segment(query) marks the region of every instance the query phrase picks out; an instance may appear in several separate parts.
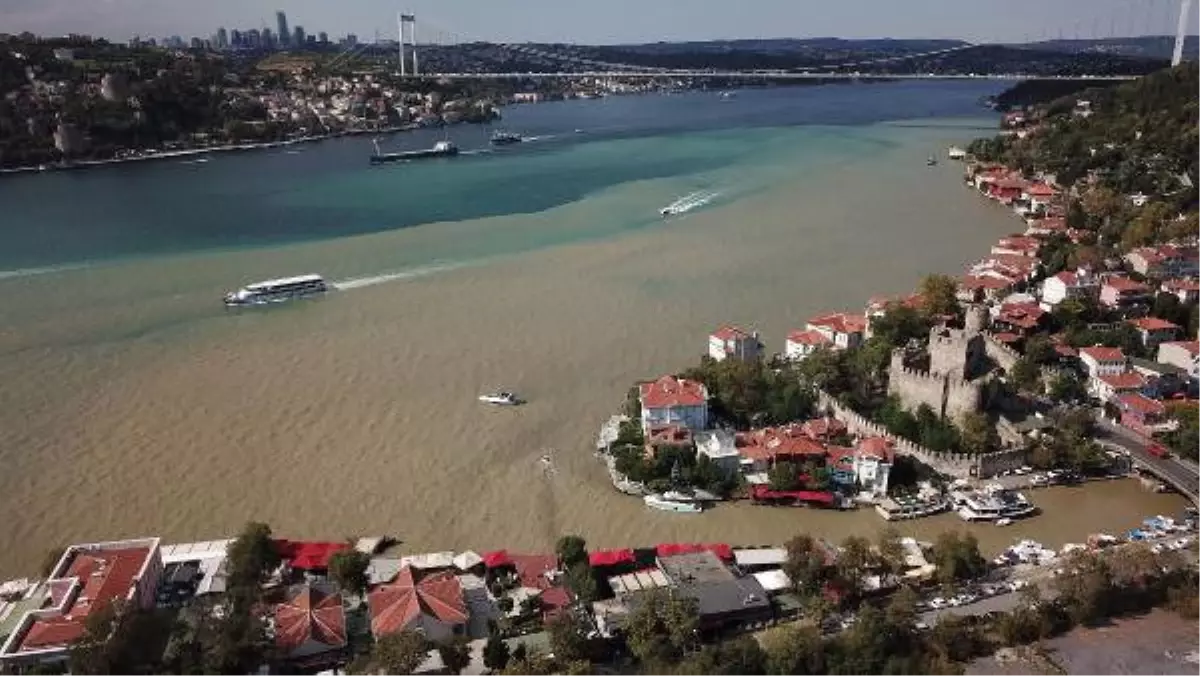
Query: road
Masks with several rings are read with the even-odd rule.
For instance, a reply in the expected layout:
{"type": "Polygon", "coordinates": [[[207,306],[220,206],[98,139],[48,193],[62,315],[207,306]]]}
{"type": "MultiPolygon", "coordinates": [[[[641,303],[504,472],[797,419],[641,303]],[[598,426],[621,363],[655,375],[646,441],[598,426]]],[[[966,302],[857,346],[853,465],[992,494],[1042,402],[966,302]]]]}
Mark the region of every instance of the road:
{"type": "Polygon", "coordinates": [[[1168,481],[1178,490],[1195,503],[1200,501],[1200,475],[1195,464],[1181,461],[1176,458],[1159,458],[1149,453],[1147,447],[1149,443],[1147,439],[1102,417],[1097,417],[1097,430],[1101,438],[1126,450],[1134,460],[1153,471],[1162,478],[1168,481]]]}

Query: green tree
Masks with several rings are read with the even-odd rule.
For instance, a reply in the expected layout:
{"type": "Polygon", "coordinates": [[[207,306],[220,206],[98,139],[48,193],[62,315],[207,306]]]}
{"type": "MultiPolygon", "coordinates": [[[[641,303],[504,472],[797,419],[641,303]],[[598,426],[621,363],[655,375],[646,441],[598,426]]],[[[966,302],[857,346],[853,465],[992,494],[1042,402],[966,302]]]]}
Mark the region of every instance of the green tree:
{"type": "Polygon", "coordinates": [[[783,569],[791,580],[798,593],[809,598],[819,596],[829,576],[829,568],[824,550],[817,541],[808,535],[799,535],[790,539],[786,544],[787,557],[783,569]]]}
{"type": "Polygon", "coordinates": [[[918,618],[917,607],[920,597],[909,585],[903,585],[889,600],[885,612],[885,619],[890,626],[907,628],[915,624],[918,618]]]}
{"type": "Polygon", "coordinates": [[[686,659],[676,668],[675,673],[684,674],[763,674],[766,669],[767,656],[754,639],[748,636],[741,636],[735,638],[706,646],[686,659]]]}
{"type": "Polygon", "coordinates": [[[462,636],[454,636],[437,644],[437,650],[447,670],[452,674],[458,674],[470,664],[471,660],[469,640],[462,636]]]}
{"type": "Polygon", "coordinates": [[[888,525],[878,532],[876,544],[879,557],[878,562],[882,570],[891,575],[897,575],[903,571],[906,566],[906,551],[901,541],[902,537],[896,526],[888,525]]]}
{"type": "Polygon", "coordinates": [[[1038,364],[1026,356],[1021,356],[1014,364],[1008,374],[1008,379],[1019,391],[1037,393],[1041,391],[1041,370],[1038,364]]]}
{"type": "Polygon", "coordinates": [[[922,280],[919,291],[922,299],[923,309],[927,316],[956,315],[960,309],[957,299],[957,283],[953,278],[946,275],[934,274],[927,276],[922,280]]]}
{"type": "Polygon", "coordinates": [[[1086,388],[1082,381],[1071,373],[1060,373],[1051,379],[1049,386],[1049,396],[1055,401],[1067,403],[1075,403],[1084,401],[1087,397],[1086,388]]]}
{"type": "Polygon", "coordinates": [[[883,315],[873,318],[871,322],[872,340],[876,339],[887,346],[897,348],[904,347],[911,340],[927,339],[931,323],[915,309],[899,304],[889,304],[883,315]]]}
{"type": "Polygon", "coordinates": [[[825,661],[825,646],[819,627],[787,625],[772,630],[765,635],[763,641],[766,654],[765,672],[774,675],[815,675],[827,673],[825,661]]]}
{"type": "Polygon", "coordinates": [[[986,643],[977,626],[960,615],[944,614],[939,617],[929,634],[929,643],[933,650],[948,662],[959,663],[966,662],[985,653],[986,643]]]}
{"type": "Polygon", "coordinates": [[[1108,616],[1113,586],[1111,572],[1105,559],[1101,557],[1076,554],[1067,558],[1062,565],[1062,572],[1054,581],[1054,585],[1059,594],[1058,601],[1065,609],[1073,622],[1081,624],[1092,624],[1108,616]]]}
{"type": "Polygon", "coordinates": [[[768,477],[770,489],[777,491],[790,491],[797,490],[801,485],[800,477],[801,467],[795,463],[786,461],[775,463],[768,471],[768,477]]]}
{"type": "Polygon", "coordinates": [[[973,535],[947,531],[940,534],[935,541],[931,551],[931,561],[936,567],[936,577],[943,585],[977,578],[987,571],[987,563],[980,553],[977,540],[973,535]]]}
{"type": "Polygon", "coordinates": [[[568,587],[578,600],[586,604],[590,604],[599,598],[598,587],[592,568],[585,562],[576,564],[567,570],[566,581],[568,587]]]}
{"type": "Polygon", "coordinates": [[[579,563],[587,563],[588,559],[588,553],[586,542],[583,538],[576,535],[567,535],[558,539],[556,546],[556,553],[561,566],[565,569],[568,569],[579,563]]]}
{"type": "Polygon", "coordinates": [[[488,638],[484,646],[483,653],[483,659],[485,667],[495,672],[503,670],[508,664],[510,657],[510,653],[507,645],[501,637],[495,634],[491,634],[488,638]]]}
{"type": "Polygon", "coordinates": [[[636,608],[628,617],[625,627],[627,643],[632,654],[644,665],[652,667],[670,665],[678,662],[690,648],[696,645],[699,620],[697,602],[691,597],[675,596],[659,590],[655,590],[642,595],[636,608]]]}
{"type": "Polygon", "coordinates": [[[114,601],[103,606],[90,613],[85,620],[84,633],[69,649],[68,658],[71,673],[84,674],[98,674],[131,673],[131,667],[123,657],[122,653],[125,647],[123,637],[119,636],[123,618],[124,604],[120,601],[114,601]]]}
{"type": "Polygon", "coordinates": [[[989,452],[996,449],[999,445],[999,438],[995,427],[984,413],[972,413],[963,414],[960,427],[961,443],[961,448],[964,452],[980,454],[989,452]]]}
{"type": "Polygon", "coordinates": [[[279,554],[273,543],[271,529],[266,523],[250,522],[244,528],[228,549],[227,560],[228,571],[227,586],[231,591],[252,590],[257,594],[258,587],[268,574],[279,566],[280,560],[279,554]]]}
{"type": "Polygon", "coordinates": [[[371,651],[366,673],[411,674],[427,659],[432,645],[422,634],[409,631],[402,631],[384,635],[376,639],[371,651]]]}
{"type": "Polygon", "coordinates": [[[1168,416],[1178,422],[1178,428],[1166,436],[1166,441],[1175,452],[1184,457],[1196,460],[1200,443],[1200,429],[1198,429],[1198,410],[1196,405],[1184,404],[1168,406],[1168,416]]]}
{"type": "Polygon", "coordinates": [[[847,601],[852,601],[860,596],[863,590],[863,580],[870,571],[877,568],[878,558],[869,541],[863,537],[853,535],[846,537],[843,541],[835,563],[836,574],[842,585],[847,601]]]}
{"type": "Polygon", "coordinates": [[[583,626],[578,617],[571,613],[564,613],[547,622],[546,627],[553,656],[556,661],[565,662],[588,660],[592,657],[587,634],[587,628],[583,626]]]}
{"type": "Polygon", "coordinates": [[[346,549],[334,553],[330,558],[328,566],[329,577],[344,590],[360,597],[367,592],[369,581],[367,570],[370,564],[370,555],[353,549],[346,549]]]}

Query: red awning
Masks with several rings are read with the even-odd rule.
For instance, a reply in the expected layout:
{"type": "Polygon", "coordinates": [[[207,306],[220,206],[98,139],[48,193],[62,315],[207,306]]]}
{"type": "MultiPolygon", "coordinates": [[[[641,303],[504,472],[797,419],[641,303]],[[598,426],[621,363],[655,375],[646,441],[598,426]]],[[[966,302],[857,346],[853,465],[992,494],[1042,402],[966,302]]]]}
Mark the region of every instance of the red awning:
{"type": "Polygon", "coordinates": [[[515,565],[513,561],[508,554],[507,550],[496,550],[498,551],[488,552],[482,556],[485,567],[489,569],[511,566],[515,565]]]}
{"type": "Polygon", "coordinates": [[[329,560],[335,552],[349,549],[350,545],[344,542],[319,542],[293,541],[281,539],[274,541],[276,549],[282,559],[290,564],[292,568],[307,570],[324,569],[328,567],[329,560]]]}
{"type": "Polygon", "coordinates": [[[754,485],[751,492],[753,499],[790,499],[826,505],[834,504],[835,497],[832,493],[821,491],[776,491],[770,490],[768,486],[762,485],[754,485]]]}
{"type": "Polygon", "coordinates": [[[589,562],[591,566],[596,567],[613,566],[621,564],[633,564],[635,560],[633,549],[617,549],[615,550],[602,550],[589,553],[589,562]]]}

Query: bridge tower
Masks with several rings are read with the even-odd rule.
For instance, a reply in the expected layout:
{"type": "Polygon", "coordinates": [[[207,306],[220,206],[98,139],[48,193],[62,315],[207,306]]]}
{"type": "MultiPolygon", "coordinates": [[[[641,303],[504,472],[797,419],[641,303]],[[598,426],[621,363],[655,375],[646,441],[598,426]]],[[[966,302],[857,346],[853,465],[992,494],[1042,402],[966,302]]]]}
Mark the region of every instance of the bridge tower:
{"type": "Polygon", "coordinates": [[[401,76],[407,75],[406,45],[412,43],[412,75],[419,75],[417,50],[416,23],[415,14],[398,13],[397,20],[399,36],[399,71],[401,76]],[[408,34],[410,42],[406,40],[406,25],[409,29],[408,34]]]}
{"type": "Polygon", "coordinates": [[[1182,61],[1184,45],[1187,33],[1188,22],[1192,0],[1181,0],[1180,13],[1177,26],[1177,30],[1172,59],[1172,66],[1178,66],[1182,61]]]}

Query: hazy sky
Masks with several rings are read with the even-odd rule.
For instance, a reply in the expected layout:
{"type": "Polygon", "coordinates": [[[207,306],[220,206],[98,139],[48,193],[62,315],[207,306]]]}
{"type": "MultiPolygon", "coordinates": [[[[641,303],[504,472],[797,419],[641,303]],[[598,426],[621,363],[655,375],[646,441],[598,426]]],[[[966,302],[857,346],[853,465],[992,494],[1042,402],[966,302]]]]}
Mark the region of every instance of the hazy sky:
{"type": "MultiPolygon", "coordinates": [[[[351,31],[367,41],[378,31],[389,37],[395,33],[395,13],[400,9],[417,15],[421,39],[441,42],[473,40],[603,43],[667,40],[768,37],[906,37],[959,38],[978,41],[1024,41],[1058,37],[1106,37],[1116,35],[1173,33],[1180,0],[0,0],[0,32],[30,31],[41,34],[85,33],[124,41],[132,36],[211,35],[219,25],[232,28],[274,27],[274,10],[285,10],[292,25],[301,24],[310,32],[323,30],[337,36],[351,31]]],[[[1192,7],[1191,32],[1196,32],[1197,10],[1192,7]]]]}

